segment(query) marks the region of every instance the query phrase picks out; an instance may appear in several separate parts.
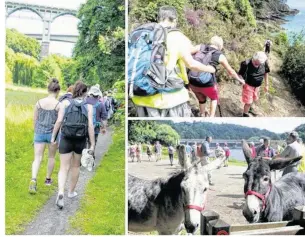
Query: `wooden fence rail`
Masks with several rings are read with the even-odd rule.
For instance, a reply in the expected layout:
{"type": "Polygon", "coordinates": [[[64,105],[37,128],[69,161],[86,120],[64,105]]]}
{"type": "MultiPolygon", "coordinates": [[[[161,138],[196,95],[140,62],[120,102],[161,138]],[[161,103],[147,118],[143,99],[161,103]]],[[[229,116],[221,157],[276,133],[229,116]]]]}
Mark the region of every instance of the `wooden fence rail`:
{"type": "Polygon", "coordinates": [[[305,235],[305,214],[304,207],[300,206],[295,208],[293,212],[293,220],[291,221],[274,222],[237,225],[230,225],[222,220],[220,218],[219,214],[213,211],[209,210],[203,212],[201,216],[201,221],[200,234],[203,235],[301,235],[305,235]]]}

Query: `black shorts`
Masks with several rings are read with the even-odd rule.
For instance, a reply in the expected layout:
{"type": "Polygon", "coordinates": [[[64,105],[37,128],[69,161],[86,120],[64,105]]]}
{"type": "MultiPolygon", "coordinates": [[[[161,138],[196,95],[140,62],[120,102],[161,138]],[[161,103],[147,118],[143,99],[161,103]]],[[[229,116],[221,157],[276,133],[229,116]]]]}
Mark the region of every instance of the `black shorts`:
{"type": "Polygon", "coordinates": [[[73,140],[63,137],[60,139],[59,148],[59,153],[61,154],[65,154],[69,153],[74,152],[77,154],[82,154],[83,149],[87,148],[86,147],[86,139],[78,140],[73,140]]]}

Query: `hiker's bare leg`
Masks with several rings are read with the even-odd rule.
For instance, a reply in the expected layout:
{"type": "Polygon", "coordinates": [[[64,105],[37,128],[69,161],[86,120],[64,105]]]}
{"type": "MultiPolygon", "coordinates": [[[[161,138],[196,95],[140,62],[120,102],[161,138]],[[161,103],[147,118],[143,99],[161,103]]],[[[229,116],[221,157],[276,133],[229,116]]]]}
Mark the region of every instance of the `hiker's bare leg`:
{"type": "Polygon", "coordinates": [[[210,104],[210,117],[215,117],[216,110],[218,101],[216,100],[212,100],[210,104]]]}
{"type": "Polygon", "coordinates": [[[65,154],[60,154],[60,169],[58,175],[58,193],[60,194],[64,194],[64,190],[68,175],[68,174],[70,167],[72,156],[73,152],[65,154]]]}
{"type": "Polygon", "coordinates": [[[251,106],[251,104],[245,104],[244,107],[244,109],[243,113],[247,114],[248,113],[251,106]]]}
{"type": "Polygon", "coordinates": [[[199,104],[200,110],[200,112],[202,117],[205,116],[206,107],[206,103],[201,103],[199,104]]]}
{"type": "Polygon", "coordinates": [[[79,154],[74,153],[71,161],[70,176],[70,181],[69,192],[72,193],[74,192],[75,188],[79,178],[80,169],[80,165],[81,155],[79,154]]]}
{"type": "Polygon", "coordinates": [[[55,157],[57,149],[57,144],[53,145],[54,144],[49,144],[48,149],[49,156],[47,170],[47,174],[46,178],[50,179],[54,169],[55,161],[55,157]]]}
{"type": "Polygon", "coordinates": [[[34,143],[34,160],[32,164],[32,179],[36,179],[37,177],[38,172],[40,167],[41,162],[43,158],[44,153],[46,144],[44,143],[34,143]]]}

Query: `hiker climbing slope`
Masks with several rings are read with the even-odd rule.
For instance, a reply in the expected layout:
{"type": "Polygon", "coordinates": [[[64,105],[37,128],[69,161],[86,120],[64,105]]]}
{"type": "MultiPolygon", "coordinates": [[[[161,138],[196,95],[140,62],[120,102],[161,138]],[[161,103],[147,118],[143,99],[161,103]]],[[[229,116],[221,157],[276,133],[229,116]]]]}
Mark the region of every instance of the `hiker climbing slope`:
{"type": "Polygon", "coordinates": [[[164,6],[159,9],[158,18],[159,24],[154,23],[146,24],[137,28],[130,34],[129,47],[128,73],[129,91],[129,95],[136,107],[138,117],[190,117],[191,111],[188,105],[189,95],[184,85],[188,83],[186,68],[187,67],[193,70],[215,73],[215,67],[204,65],[193,59],[191,53],[194,48],[190,41],[183,33],[176,29],[178,18],[177,12],[174,7],[164,6]],[[146,60],[150,58],[153,60],[146,60]]]}
{"type": "MultiPolygon", "coordinates": [[[[219,94],[218,90],[217,83],[216,73],[212,73],[193,71],[191,70],[188,75],[190,83],[189,87],[195,94],[199,102],[200,112],[202,117],[205,117],[208,113],[210,117],[214,117],[215,115],[217,104],[219,104],[219,94]],[[205,105],[208,97],[211,101],[209,112],[207,113],[205,105]]],[[[216,68],[220,64],[224,67],[229,75],[238,81],[243,85],[245,84],[244,79],[240,78],[233,68],[230,65],[221,50],[223,49],[223,39],[218,36],[213,36],[210,41],[209,45],[200,44],[195,47],[194,56],[195,59],[204,64],[210,65],[216,68]]]]}
{"type": "Polygon", "coordinates": [[[266,93],[269,91],[269,79],[268,74],[270,70],[267,60],[267,55],[263,52],[256,52],[252,58],[242,62],[240,67],[239,74],[240,78],[244,79],[246,83],[243,87],[242,94],[242,100],[244,104],[243,117],[249,117],[249,110],[252,104],[259,99],[260,87],[265,80],[265,85],[264,89],[266,93]]]}
{"type": "Polygon", "coordinates": [[[272,43],[273,42],[269,39],[267,39],[264,46],[265,48],[265,52],[266,54],[270,54],[272,43]]]}

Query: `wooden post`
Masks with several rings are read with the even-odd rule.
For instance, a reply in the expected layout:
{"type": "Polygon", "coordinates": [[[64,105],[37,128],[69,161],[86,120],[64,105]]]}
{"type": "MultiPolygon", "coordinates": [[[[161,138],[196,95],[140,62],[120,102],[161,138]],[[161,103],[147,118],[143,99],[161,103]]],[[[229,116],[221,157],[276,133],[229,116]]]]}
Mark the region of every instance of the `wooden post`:
{"type": "Polygon", "coordinates": [[[224,221],[220,219],[210,220],[207,226],[209,236],[210,235],[229,235],[230,233],[230,225],[224,221]]]}
{"type": "Polygon", "coordinates": [[[208,233],[208,226],[207,228],[209,221],[214,220],[215,220],[219,219],[219,214],[211,210],[207,210],[201,213],[201,217],[200,234],[203,235],[207,235],[208,233]]]}

